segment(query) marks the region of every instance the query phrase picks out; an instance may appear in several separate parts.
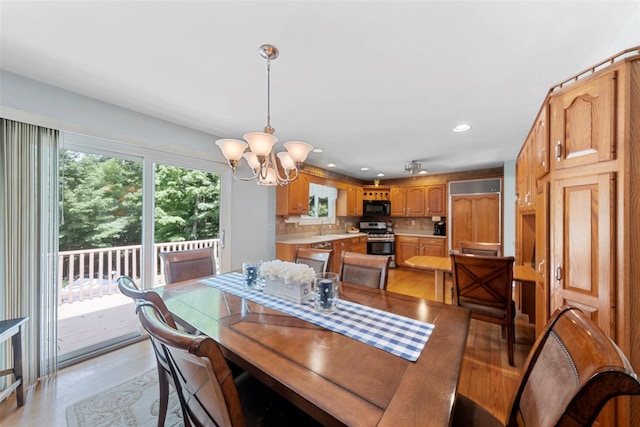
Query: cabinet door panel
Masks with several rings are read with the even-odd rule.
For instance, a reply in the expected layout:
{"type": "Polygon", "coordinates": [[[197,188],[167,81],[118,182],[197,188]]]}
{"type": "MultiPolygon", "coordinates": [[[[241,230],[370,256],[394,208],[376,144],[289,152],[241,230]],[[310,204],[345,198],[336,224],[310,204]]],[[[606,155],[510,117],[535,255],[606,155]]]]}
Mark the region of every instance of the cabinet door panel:
{"type": "Polygon", "coordinates": [[[590,313],[602,329],[614,339],[614,317],[613,313],[615,264],[613,243],[611,239],[615,237],[614,226],[615,173],[605,173],[561,180],[555,182],[552,210],[554,208],[553,253],[553,283],[551,312],[565,304],[573,304],[590,313]]]}
{"type": "Polygon", "coordinates": [[[475,200],[474,215],[475,237],[472,241],[483,242],[500,242],[500,227],[501,223],[500,218],[500,196],[497,194],[482,195],[474,196],[475,200]]]}
{"type": "Polygon", "coordinates": [[[537,272],[535,305],[536,315],[536,335],[542,332],[550,316],[549,307],[549,262],[548,258],[549,240],[549,182],[544,182],[538,187],[536,196],[535,243],[536,272],[537,272]]]}
{"type": "Polygon", "coordinates": [[[442,185],[435,185],[426,187],[425,191],[426,207],[426,216],[446,216],[446,187],[443,183],[442,185]]]}
{"type": "Polygon", "coordinates": [[[592,80],[576,85],[561,95],[554,97],[551,102],[552,113],[550,118],[552,135],[551,140],[555,158],[555,168],[559,169],[594,163],[615,158],[615,132],[614,134],[616,72],[611,72],[592,80]]]}
{"type": "Polygon", "coordinates": [[[455,250],[459,249],[460,243],[462,241],[474,241],[473,210],[473,199],[469,196],[451,196],[451,234],[451,248],[455,250]]]}

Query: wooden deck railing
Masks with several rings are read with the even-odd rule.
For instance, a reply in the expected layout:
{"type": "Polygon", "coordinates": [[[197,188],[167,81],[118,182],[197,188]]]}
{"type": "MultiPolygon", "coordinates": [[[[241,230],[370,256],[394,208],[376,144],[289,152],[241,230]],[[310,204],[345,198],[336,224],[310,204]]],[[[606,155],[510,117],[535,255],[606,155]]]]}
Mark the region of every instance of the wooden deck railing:
{"type": "MultiPolygon", "coordinates": [[[[116,281],[119,276],[124,275],[130,276],[135,280],[139,280],[141,271],[141,245],[58,252],[58,304],[70,303],[99,297],[119,292],[116,281]]],[[[209,247],[213,247],[217,271],[220,272],[220,250],[219,239],[209,239],[192,241],[158,243],[154,245],[154,285],[162,283],[164,279],[164,269],[159,257],[160,251],[188,250],[209,247]]]]}

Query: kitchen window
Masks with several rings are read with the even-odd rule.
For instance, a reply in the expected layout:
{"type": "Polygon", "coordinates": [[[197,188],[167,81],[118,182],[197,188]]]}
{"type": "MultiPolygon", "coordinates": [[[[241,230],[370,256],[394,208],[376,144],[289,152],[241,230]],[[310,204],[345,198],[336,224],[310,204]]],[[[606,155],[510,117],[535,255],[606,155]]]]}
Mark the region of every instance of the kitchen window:
{"type": "Polygon", "coordinates": [[[337,189],[329,186],[311,183],[309,185],[309,214],[300,216],[300,224],[318,224],[323,221],[327,220],[331,223],[335,223],[335,219],[337,194],[337,189]]]}

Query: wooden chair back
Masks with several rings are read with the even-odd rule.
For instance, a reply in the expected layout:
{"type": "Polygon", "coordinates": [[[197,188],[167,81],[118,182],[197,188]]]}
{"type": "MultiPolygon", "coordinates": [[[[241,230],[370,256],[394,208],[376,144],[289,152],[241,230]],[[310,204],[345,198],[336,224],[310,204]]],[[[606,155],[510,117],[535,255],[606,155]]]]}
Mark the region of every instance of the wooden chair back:
{"type": "Polygon", "coordinates": [[[371,255],[344,251],[341,256],[341,261],[339,270],[340,280],[349,283],[356,284],[386,290],[388,278],[388,273],[391,257],[386,255],[371,255]]]}
{"type": "Polygon", "coordinates": [[[460,243],[460,253],[465,254],[471,254],[485,256],[502,256],[501,243],[478,242],[462,241],[460,243]]]}
{"type": "MultiPolygon", "coordinates": [[[[564,427],[591,426],[606,403],[614,397],[624,395],[640,395],[640,383],[627,358],[610,338],[587,316],[577,308],[565,306],[555,312],[534,344],[524,365],[507,413],[506,425],[510,427],[523,426],[557,426],[564,427]]],[[[476,402],[459,393],[456,399],[452,427],[482,427],[503,425],[494,415],[476,402]]]]}
{"type": "Polygon", "coordinates": [[[329,249],[323,249],[305,248],[299,247],[296,251],[294,262],[305,264],[313,268],[318,273],[323,273],[327,272],[330,265],[333,254],[333,250],[329,249]]]}
{"type": "MultiPolygon", "coordinates": [[[[156,292],[152,290],[141,290],[129,276],[121,276],[116,280],[121,293],[133,299],[136,305],[145,302],[153,305],[158,311],[169,327],[173,329],[177,329],[175,320],[160,295],[156,292]]],[[[150,339],[156,358],[158,374],[159,392],[159,402],[158,425],[164,425],[168,408],[169,384],[175,385],[169,364],[161,344],[152,338],[150,339]]]]}
{"type": "Polygon", "coordinates": [[[522,371],[509,413],[508,425],[519,425],[591,426],[608,399],[621,395],[640,395],[640,383],[627,358],[610,338],[590,319],[579,309],[565,306],[556,311],[534,344],[522,371]]]}
{"type": "Polygon", "coordinates": [[[194,336],[177,331],[167,324],[158,310],[151,304],[146,303],[138,306],[139,321],[152,338],[162,344],[173,375],[177,393],[183,407],[185,425],[202,426],[216,425],[221,426],[247,426],[237,388],[231,371],[217,343],[206,335],[194,336]]]}
{"type": "Polygon", "coordinates": [[[512,299],[512,289],[514,257],[482,256],[451,253],[454,289],[454,299],[458,305],[470,309],[472,313],[472,317],[480,320],[498,324],[506,328],[508,347],[509,363],[514,367],[513,348],[515,340],[515,304],[512,299]]]}
{"type": "Polygon", "coordinates": [[[172,315],[161,296],[156,292],[152,290],[141,290],[129,276],[120,276],[117,280],[118,287],[121,293],[133,299],[137,304],[141,301],[146,301],[155,305],[172,328],[177,329],[176,323],[172,315]]]}
{"type": "Polygon", "coordinates": [[[204,248],[189,250],[165,252],[160,252],[160,256],[163,262],[166,284],[215,275],[216,271],[214,252],[213,248],[204,248]]]}

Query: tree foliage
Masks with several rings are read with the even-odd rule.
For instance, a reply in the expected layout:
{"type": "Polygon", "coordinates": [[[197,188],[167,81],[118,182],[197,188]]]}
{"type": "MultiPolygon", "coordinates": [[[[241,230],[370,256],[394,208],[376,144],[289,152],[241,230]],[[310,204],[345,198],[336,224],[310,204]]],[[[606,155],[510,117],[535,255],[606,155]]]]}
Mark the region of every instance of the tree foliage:
{"type": "MultiPolygon", "coordinates": [[[[142,229],[142,163],[138,162],[66,150],[62,150],[60,156],[61,179],[60,183],[61,205],[60,250],[71,250],[140,244],[142,229]]],[[[155,210],[154,233],[156,242],[180,241],[211,238],[217,237],[219,220],[219,175],[170,166],[158,165],[155,169],[155,210]]]]}

